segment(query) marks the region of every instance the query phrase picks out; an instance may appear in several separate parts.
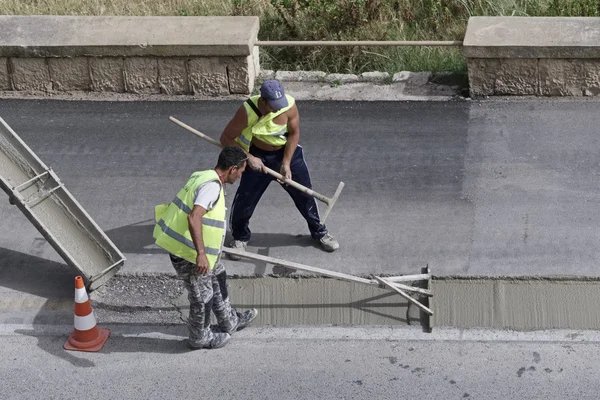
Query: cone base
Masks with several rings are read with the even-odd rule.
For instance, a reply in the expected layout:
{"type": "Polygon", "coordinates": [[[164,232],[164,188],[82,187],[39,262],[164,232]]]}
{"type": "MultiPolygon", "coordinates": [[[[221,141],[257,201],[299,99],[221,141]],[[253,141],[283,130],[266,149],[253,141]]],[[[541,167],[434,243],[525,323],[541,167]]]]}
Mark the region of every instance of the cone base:
{"type": "Polygon", "coordinates": [[[67,341],[64,346],[64,349],[68,350],[77,351],[92,352],[96,352],[100,350],[110,335],[110,330],[103,328],[98,328],[99,334],[97,338],[91,341],[87,342],[81,342],[76,340],[74,336],[75,332],[72,333],[67,341]]]}

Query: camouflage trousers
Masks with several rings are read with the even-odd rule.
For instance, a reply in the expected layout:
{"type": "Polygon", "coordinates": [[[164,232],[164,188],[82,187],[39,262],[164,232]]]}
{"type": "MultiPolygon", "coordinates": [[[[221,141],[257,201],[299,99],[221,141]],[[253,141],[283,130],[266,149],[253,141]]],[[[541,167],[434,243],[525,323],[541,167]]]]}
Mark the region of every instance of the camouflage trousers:
{"type": "Polygon", "coordinates": [[[190,305],[189,317],[187,322],[190,341],[197,345],[209,344],[213,337],[213,333],[210,328],[211,309],[215,316],[221,332],[233,333],[238,323],[238,316],[236,310],[230,305],[226,281],[226,272],[223,264],[217,263],[214,269],[205,275],[198,274],[196,264],[170,254],[172,264],[179,278],[182,279],[188,292],[188,298],[190,305]]]}

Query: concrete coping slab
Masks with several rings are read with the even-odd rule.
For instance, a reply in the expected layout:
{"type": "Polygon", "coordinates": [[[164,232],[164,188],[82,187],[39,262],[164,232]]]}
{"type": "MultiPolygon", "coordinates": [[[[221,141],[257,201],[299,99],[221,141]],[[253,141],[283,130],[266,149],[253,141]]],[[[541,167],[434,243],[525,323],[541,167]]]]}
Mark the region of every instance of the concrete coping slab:
{"type": "Polygon", "coordinates": [[[470,17],[468,23],[462,50],[465,57],[470,58],[576,58],[600,58],[600,18],[592,17],[470,17]]]}
{"type": "Polygon", "coordinates": [[[247,56],[251,55],[259,28],[259,18],[254,16],[244,17],[177,17],[173,16],[157,17],[75,16],[0,16],[0,57],[46,57],[109,56],[247,56]]]}

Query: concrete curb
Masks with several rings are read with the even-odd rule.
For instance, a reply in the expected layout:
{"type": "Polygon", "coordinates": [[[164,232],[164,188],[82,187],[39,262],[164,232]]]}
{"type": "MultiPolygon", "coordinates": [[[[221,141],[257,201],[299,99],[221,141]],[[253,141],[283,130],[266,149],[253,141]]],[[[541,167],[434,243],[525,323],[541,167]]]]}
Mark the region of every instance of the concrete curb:
{"type": "MultiPolygon", "coordinates": [[[[299,326],[276,327],[272,326],[251,327],[236,335],[235,341],[258,341],[271,340],[299,341],[312,340],[337,341],[341,340],[354,341],[395,341],[399,342],[412,341],[484,342],[546,342],[569,343],[600,343],[600,332],[585,330],[552,330],[528,332],[518,332],[503,330],[473,329],[437,328],[431,333],[427,333],[416,327],[394,326],[382,326],[342,327],[330,325],[322,325],[313,327],[299,326]]],[[[163,325],[147,324],[144,333],[139,333],[141,327],[136,324],[101,324],[103,328],[110,328],[112,337],[171,339],[185,339],[187,335],[185,324],[171,324],[163,325]]],[[[71,325],[11,324],[2,324],[0,328],[0,336],[20,336],[29,331],[28,335],[37,337],[48,336],[64,336],[73,331],[71,325]]]]}
{"type": "Polygon", "coordinates": [[[374,71],[370,72],[365,72],[359,75],[353,74],[344,74],[336,73],[328,74],[322,71],[285,71],[261,70],[256,78],[260,81],[275,79],[285,82],[327,82],[329,83],[336,82],[340,84],[361,82],[386,83],[410,82],[414,84],[427,84],[433,75],[433,72],[417,72],[403,71],[396,73],[392,76],[387,72],[374,71]]]}

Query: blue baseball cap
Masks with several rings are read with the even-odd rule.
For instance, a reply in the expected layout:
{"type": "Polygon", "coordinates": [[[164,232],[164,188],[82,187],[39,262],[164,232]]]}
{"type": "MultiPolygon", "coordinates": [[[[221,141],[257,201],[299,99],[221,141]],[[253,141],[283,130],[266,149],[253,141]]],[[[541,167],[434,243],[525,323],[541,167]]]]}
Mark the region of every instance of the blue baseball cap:
{"type": "Polygon", "coordinates": [[[276,80],[268,80],[263,83],[260,88],[260,93],[261,97],[265,100],[274,111],[277,111],[283,108],[288,107],[288,102],[284,90],[283,86],[280,81],[276,80]]]}

